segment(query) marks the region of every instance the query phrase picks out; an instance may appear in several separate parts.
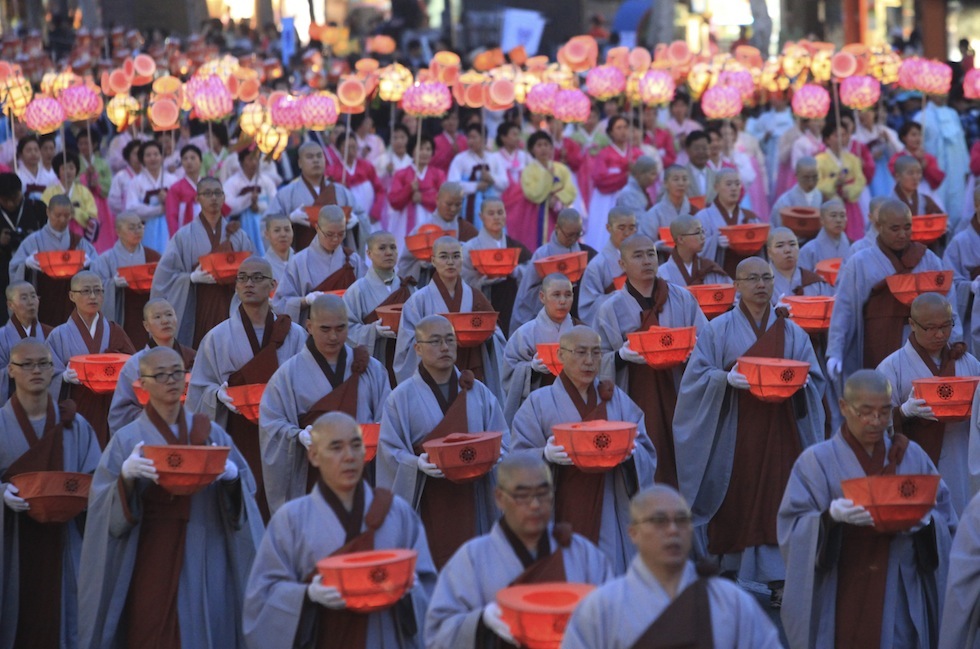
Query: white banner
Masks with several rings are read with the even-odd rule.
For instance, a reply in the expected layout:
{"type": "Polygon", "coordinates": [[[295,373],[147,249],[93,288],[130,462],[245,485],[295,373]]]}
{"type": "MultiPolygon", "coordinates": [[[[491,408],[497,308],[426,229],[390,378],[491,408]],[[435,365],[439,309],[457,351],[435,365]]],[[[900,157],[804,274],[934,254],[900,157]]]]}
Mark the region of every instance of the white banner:
{"type": "Polygon", "coordinates": [[[537,54],[541,38],[546,22],[545,18],[538,11],[510,8],[504,8],[501,35],[501,48],[505,53],[518,46],[523,46],[528,56],[533,56],[537,54]]]}

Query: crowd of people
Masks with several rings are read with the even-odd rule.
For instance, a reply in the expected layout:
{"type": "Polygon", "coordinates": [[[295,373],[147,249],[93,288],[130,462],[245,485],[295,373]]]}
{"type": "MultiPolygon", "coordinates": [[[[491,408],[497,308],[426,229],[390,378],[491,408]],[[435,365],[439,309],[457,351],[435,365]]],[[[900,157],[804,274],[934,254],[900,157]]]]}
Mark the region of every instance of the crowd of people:
{"type": "Polygon", "coordinates": [[[781,95],[747,121],[699,122],[680,93],[662,113],[597,104],[581,126],[543,115],[451,110],[432,136],[411,116],[398,115],[384,141],[369,111],[326,133],[309,132],[272,161],[239,129],[192,124],[161,136],[127,131],[105,138],[84,127],[40,138],[21,130],[1,152],[0,195],[0,264],[8,311],[0,336],[0,476],[4,507],[0,647],[490,647],[517,643],[495,599],[510,584],[567,581],[599,586],[573,613],[562,647],[655,647],[668,638],[701,647],[969,647],[978,642],[976,533],[980,526],[979,395],[969,420],[942,422],[911,386],[919,378],[980,375],[980,197],[973,162],[954,110],[932,99],[895,133],[872,110],[825,120],[796,120],[781,95]],[[320,583],[315,562],[330,555],[385,547],[416,550],[415,583],[395,606],[368,615],[350,611],[339,589],[320,583]],[[844,497],[840,481],[865,476],[938,474],[942,477],[934,507],[909,531],[881,532],[867,508],[844,497]],[[87,512],[64,524],[38,523],[11,478],[33,470],[93,473],[87,512]],[[195,495],[174,496],[158,485],[159,469],[142,447],[165,444],[230,446],[223,474],[195,495]],[[637,429],[631,453],[604,473],[583,470],[552,432],[555,425],[596,420],[626,422],[637,429]],[[456,433],[501,432],[501,458],[495,469],[468,483],[452,482],[422,446],[456,433]],[[740,357],[806,361],[808,377],[793,397],[774,403],[754,396],[740,357]],[[654,327],[696,329],[697,343],[683,364],[653,368],[627,336],[654,327]],[[86,388],[71,357],[105,353],[130,354],[111,395],[86,388]],[[786,297],[834,296],[829,331],[811,333],[798,326],[786,297]],[[889,276],[952,270],[908,305],[890,291],[889,276]],[[738,252],[726,234],[728,225],[769,223],[768,239],[757,253],[738,252]],[[734,286],[730,309],[709,319],[691,287],[734,286]],[[945,213],[948,230],[928,245],[913,240],[913,216],[945,213]],[[461,335],[458,314],[496,318],[492,333],[476,345],[461,335]],[[53,276],[43,253],[82,251],[82,268],[70,277],[53,276]],[[505,276],[488,274],[473,253],[507,249],[518,261],[505,276]],[[246,417],[231,388],[264,384],[257,421],[246,417]],[[816,210],[820,227],[804,238],[782,221],[797,207],[816,210]],[[218,252],[240,265],[231,279],[217,278],[200,259],[218,252]],[[120,269],[156,263],[149,290],[131,286],[120,269]],[[381,423],[376,458],[368,462],[360,424],[381,423]],[[546,262],[567,253],[584,253],[584,273],[546,262]],[[762,591],[783,622],[778,629],[754,595],[762,591]],[[419,231],[438,234],[424,254],[415,239],[419,231]],[[538,350],[556,342],[560,371],[538,350]],[[828,261],[840,265],[835,277],[818,272],[828,261]],[[398,306],[397,327],[381,314],[398,306]]]}

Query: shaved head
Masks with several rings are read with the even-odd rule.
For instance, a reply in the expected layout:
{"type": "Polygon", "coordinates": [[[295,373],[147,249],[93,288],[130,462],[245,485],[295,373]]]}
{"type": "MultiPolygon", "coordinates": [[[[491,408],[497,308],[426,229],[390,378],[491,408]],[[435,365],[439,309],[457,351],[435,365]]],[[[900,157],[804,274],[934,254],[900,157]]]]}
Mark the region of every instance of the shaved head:
{"type": "Polygon", "coordinates": [[[76,290],[81,286],[87,282],[85,281],[95,280],[101,287],[101,278],[94,272],[87,270],[82,270],[74,275],[71,279],[70,286],[71,290],[76,290]]]}
{"type": "Polygon", "coordinates": [[[825,214],[829,212],[834,209],[838,209],[842,210],[846,209],[843,200],[839,198],[835,197],[830,199],[821,204],[820,210],[821,214],[825,214]]]}
{"type": "Polygon", "coordinates": [[[141,375],[142,374],[149,372],[154,368],[163,365],[179,365],[183,368],[183,360],[180,354],[171,348],[158,346],[151,349],[140,356],[139,365],[141,375]]]}
{"type": "Polygon", "coordinates": [[[341,225],[346,226],[347,221],[345,212],[339,205],[326,205],[319,210],[318,217],[318,223],[327,224],[341,225]]]}
{"type": "Polygon", "coordinates": [[[799,158],[795,167],[795,172],[800,173],[805,170],[817,170],[817,163],[816,159],[810,156],[804,156],[799,158]]]}
{"type": "Polygon", "coordinates": [[[884,374],[876,370],[866,369],[862,369],[857,371],[848,378],[844,386],[843,400],[853,402],[857,399],[858,393],[863,392],[871,394],[884,395],[890,396],[892,392],[892,387],[890,382],[884,374]]]}
{"type": "Polygon", "coordinates": [[[556,224],[563,227],[567,226],[576,227],[582,224],[582,216],[575,208],[564,208],[559,212],[556,220],[556,224]]]}
{"type": "Polygon", "coordinates": [[[774,242],[778,240],[785,240],[785,238],[797,239],[796,234],[790,229],[786,227],[777,227],[771,229],[767,239],[767,247],[771,247],[774,242]]]}
{"type": "Polygon", "coordinates": [[[115,228],[118,233],[126,224],[135,223],[139,223],[141,220],[139,215],[132,211],[124,211],[115,217],[115,228]]]}
{"type": "Polygon", "coordinates": [[[150,313],[155,310],[156,307],[166,307],[173,310],[173,307],[168,300],[161,298],[152,298],[145,304],[142,310],[142,315],[144,320],[147,320],[150,313]]]}
{"type": "Polygon", "coordinates": [[[310,307],[310,319],[316,319],[327,314],[331,314],[341,316],[346,320],[347,316],[347,310],[345,302],[340,296],[332,294],[323,294],[316,297],[310,307]]]}
{"type": "Polygon", "coordinates": [[[952,317],[952,308],[948,300],[943,295],[933,292],[929,292],[918,296],[912,303],[910,309],[912,318],[920,321],[925,320],[928,316],[938,312],[946,313],[950,317],[952,317]]]}
{"type": "Polygon", "coordinates": [[[922,166],[920,162],[914,157],[910,155],[904,155],[897,159],[894,166],[896,175],[899,175],[913,168],[921,168],[922,166]]]}
{"type": "Polygon", "coordinates": [[[594,346],[600,344],[599,334],[589,327],[584,325],[577,325],[561,335],[559,342],[560,347],[570,348],[594,346]]]}
{"type": "Polygon", "coordinates": [[[631,524],[636,524],[645,517],[650,509],[657,504],[666,501],[688,508],[688,504],[682,495],[674,488],[665,484],[655,484],[637,493],[630,501],[630,510],[631,524]]]}
{"type": "Polygon", "coordinates": [[[737,265],[736,272],[736,276],[743,276],[755,273],[764,273],[770,270],[769,265],[762,259],[758,257],[750,257],[743,260],[737,265]]]}
{"type": "Polygon", "coordinates": [[[656,160],[649,156],[643,155],[635,160],[632,167],[631,173],[635,178],[645,173],[656,171],[658,165],[656,160]]]}
{"type": "Polygon", "coordinates": [[[879,216],[878,221],[880,225],[887,219],[895,218],[896,219],[908,219],[911,223],[911,211],[907,204],[896,198],[889,198],[883,203],[879,209],[879,216]]]}
{"type": "Polygon", "coordinates": [[[554,286],[560,284],[563,286],[572,287],[572,283],[564,274],[558,273],[551,273],[542,280],[541,291],[546,293],[549,290],[554,286]]]}
{"type": "Polygon", "coordinates": [[[626,219],[635,218],[635,214],[633,210],[624,207],[616,206],[609,210],[607,218],[607,223],[612,224],[617,221],[626,219]]]}
{"type": "Polygon", "coordinates": [[[440,186],[437,197],[446,196],[463,196],[463,187],[457,182],[446,182],[440,186]]]}
{"type": "Polygon", "coordinates": [[[620,246],[621,255],[624,257],[629,253],[640,247],[654,247],[655,244],[652,238],[644,234],[634,234],[625,239],[620,246]]]}
{"type": "Polygon", "coordinates": [[[733,177],[737,179],[740,178],[737,170],[728,167],[724,167],[716,172],[715,181],[715,188],[717,189],[724,180],[728,178],[733,177]]]}
{"type": "Polygon", "coordinates": [[[302,157],[305,152],[310,151],[322,151],[320,145],[316,143],[311,141],[307,141],[301,145],[298,150],[298,156],[302,157]]]}
{"type": "Polygon", "coordinates": [[[518,476],[523,477],[529,473],[537,473],[540,477],[539,483],[552,484],[551,472],[543,459],[536,455],[519,453],[506,455],[496,466],[497,478],[497,486],[502,489],[510,490],[514,488],[518,476]]]}
{"type": "Polygon", "coordinates": [[[26,281],[15,281],[7,286],[5,290],[5,297],[8,302],[14,300],[21,290],[28,289],[34,289],[34,285],[26,281]]]}
{"type": "Polygon", "coordinates": [[[886,196],[878,196],[871,199],[869,206],[869,221],[875,226],[877,226],[881,207],[889,198],[886,196]]]}
{"type": "Polygon", "coordinates": [[[366,241],[366,248],[370,250],[371,248],[379,245],[383,242],[395,242],[395,236],[385,230],[380,230],[369,235],[366,241]]]}
{"type": "Polygon", "coordinates": [[[432,253],[434,257],[439,251],[446,250],[452,251],[457,249],[461,251],[462,246],[458,239],[448,236],[441,236],[433,244],[432,253]]]}
{"type": "Polygon", "coordinates": [[[346,413],[338,411],[333,411],[320,416],[314,423],[311,432],[311,438],[315,444],[332,431],[345,432],[356,431],[360,436],[360,429],[356,420],[346,413]]]}
{"type": "Polygon", "coordinates": [[[52,360],[52,353],[48,345],[32,338],[28,338],[22,340],[13,346],[10,351],[10,360],[18,359],[19,360],[29,356],[39,356],[44,355],[48,360],[52,360]]]}
{"type": "Polygon", "coordinates": [[[687,175],[687,171],[682,165],[673,164],[668,167],[664,172],[664,178],[665,182],[670,179],[673,175],[678,174],[682,174],[687,175]]]}
{"type": "Polygon", "coordinates": [[[267,260],[262,257],[256,256],[251,256],[242,262],[239,268],[239,272],[259,271],[268,276],[273,276],[273,273],[271,265],[267,260]]]}
{"type": "Polygon", "coordinates": [[[671,223],[669,227],[671,235],[675,241],[680,237],[688,233],[696,225],[701,223],[692,216],[685,215],[676,218],[671,223]]]}
{"type": "Polygon", "coordinates": [[[415,336],[417,340],[427,337],[436,328],[441,329],[448,328],[449,332],[453,330],[451,322],[443,316],[439,315],[431,315],[424,318],[417,323],[415,327],[415,336]]]}

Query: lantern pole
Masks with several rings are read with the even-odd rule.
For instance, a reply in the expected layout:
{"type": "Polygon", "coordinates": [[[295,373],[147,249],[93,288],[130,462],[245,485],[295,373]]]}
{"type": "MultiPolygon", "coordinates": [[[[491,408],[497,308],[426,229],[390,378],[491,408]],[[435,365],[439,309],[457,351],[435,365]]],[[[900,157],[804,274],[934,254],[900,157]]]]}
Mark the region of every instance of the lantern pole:
{"type": "Polygon", "coordinates": [[[417,118],[417,140],[413,155],[416,174],[417,176],[419,172],[419,151],[421,142],[422,128],[424,122],[424,118],[420,114],[417,118]]]}
{"type": "Polygon", "coordinates": [[[345,148],[344,149],[342,163],[342,180],[341,185],[346,186],[347,166],[347,156],[349,149],[349,143],[351,135],[351,114],[348,110],[346,114],[345,148]]]}
{"type": "Polygon", "coordinates": [[[832,79],[832,87],[836,122],[837,128],[840,130],[841,126],[840,101],[839,96],[839,83],[836,79],[832,79]]]}
{"type": "MultiPolygon", "coordinates": [[[[14,135],[14,122],[15,118],[12,107],[10,107],[10,112],[9,116],[10,136],[13,141],[14,135]]],[[[17,173],[19,172],[19,167],[18,158],[15,153],[13,157],[14,163],[14,172],[17,173]]]]}

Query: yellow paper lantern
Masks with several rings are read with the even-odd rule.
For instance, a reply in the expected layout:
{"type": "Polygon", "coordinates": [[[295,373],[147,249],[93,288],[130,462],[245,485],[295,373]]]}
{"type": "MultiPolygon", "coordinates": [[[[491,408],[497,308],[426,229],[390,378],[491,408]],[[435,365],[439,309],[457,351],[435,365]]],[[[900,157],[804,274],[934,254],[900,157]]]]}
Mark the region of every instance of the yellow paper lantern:
{"type": "Polygon", "coordinates": [[[33,90],[30,82],[20,75],[11,75],[5,81],[3,86],[4,102],[4,112],[21,120],[33,96],[33,90]]]}
{"type": "Polygon", "coordinates": [[[273,159],[278,159],[285,150],[288,144],[289,136],[289,131],[282,127],[275,126],[268,121],[264,121],[259,127],[254,137],[257,146],[262,152],[273,159]]]}
{"type": "Polygon", "coordinates": [[[383,101],[395,103],[400,101],[406,90],[413,84],[414,80],[411,71],[406,67],[398,63],[394,64],[381,69],[378,88],[379,92],[379,96],[383,101]]]}
{"type": "Polygon", "coordinates": [[[254,138],[262,123],[266,122],[266,111],[263,105],[258,102],[254,102],[245,106],[242,111],[239,122],[242,132],[251,137],[254,138]]]}
{"type": "Polygon", "coordinates": [[[125,129],[138,114],[140,109],[140,104],[136,99],[129,95],[120,94],[113,97],[106,106],[106,110],[107,116],[111,123],[120,131],[125,129]]]}

